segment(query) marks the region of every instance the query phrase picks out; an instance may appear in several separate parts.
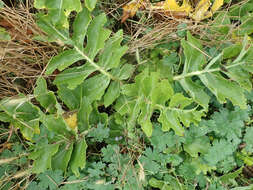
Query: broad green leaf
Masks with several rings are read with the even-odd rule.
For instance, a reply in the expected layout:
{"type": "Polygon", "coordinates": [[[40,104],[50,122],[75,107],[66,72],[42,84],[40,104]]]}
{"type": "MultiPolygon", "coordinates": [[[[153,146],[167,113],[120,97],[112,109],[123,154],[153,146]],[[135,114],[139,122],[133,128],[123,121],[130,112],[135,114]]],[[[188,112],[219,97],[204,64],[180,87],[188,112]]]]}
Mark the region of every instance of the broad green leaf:
{"type": "Polygon", "coordinates": [[[238,56],[240,53],[242,49],[242,45],[240,44],[232,44],[234,45],[229,45],[229,46],[223,49],[223,58],[226,59],[232,58],[238,56]]]}
{"type": "Polygon", "coordinates": [[[48,65],[46,72],[46,74],[51,74],[57,69],[59,69],[61,71],[63,70],[74,63],[78,61],[83,59],[83,58],[76,50],[72,49],[71,50],[67,50],[57,55],[51,59],[48,65]]]}
{"type": "Polygon", "coordinates": [[[179,119],[178,121],[177,113],[172,111],[165,111],[161,113],[158,120],[162,125],[162,130],[165,131],[170,131],[168,130],[173,129],[178,136],[183,136],[184,134],[184,129],[180,123],[179,119]]]}
{"type": "Polygon", "coordinates": [[[183,73],[187,73],[201,70],[206,61],[205,55],[203,53],[203,48],[199,40],[193,37],[190,32],[187,32],[187,40],[182,39],[181,44],[183,46],[184,50],[185,60],[184,69],[183,73]]]}
{"type": "MultiPolygon", "coordinates": [[[[183,73],[184,74],[201,70],[206,61],[205,57],[202,51],[202,47],[201,43],[188,32],[187,35],[187,41],[182,39],[181,43],[184,49],[185,61],[183,73]]],[[[182,86],[187,93],[189,93],[194,100],[206,109],[208,108],[209,97],[204,91],[203,87],[202,87],[195,82],[194,83],[190,77],[188,78],[183,78],[183,79],[179,81],[182,86]]]]}
{"type": "Polygon", "coordinates": [[[133,65],[129,64],[124,64],[121,68],[117,68],[113,71],[113,75],[118,77],[121,80],[125,80],[131,77],[132,73],[133,73],[135,68],[134,67],[133,65]]]}
{"type": "Polygon", "coordinates": [[[78,177],[80,175],[79,170],[79,168],[82,169],[85,167],[86,163],[86,153],[87,145],[85,139],[81,139],[75,143],[73,152],[71,158],[70,163],[70,167],[73,173],[78,177]]]}
{"type": "Polygon", "coordinates": [[[95,8],[97,1],[98,0],[85,0],[85,6],[91,11],[95,8]]]}
{"type": "Polygon", "coordinates": [[[66,50],[51,59],[47,68],[46,74],[51,74],[57,69],[61,71],[65,69],[76,62],[84,59],[84,60],[88,61],[84,65],[68,69],[63,72],[56,77],[54,84],[60,85],[63,84],[67,84],[69,89],[74,89],[79,85],[92,73],[97,70],[106,76],[110,78],[115,80],[115,77],[110,74],[107,70],[114,68],[119,66],[120,62],[120,58],[124,55],[128,47],[120,45],[123,39],[123,35],[122,31],[117,32],[115,35],[106,42],[106,40],[110,37],[111,31],[104,28],[103,27],[106,22],[106,16],[103,14],[96,16],[91,22],[91,16],[89,11],[85,8],[79,13],[75,19],[73,27],[74,30],[73,35],[71,40],[68,33],[63,30],[58,28],[52,24],[46,22],[45,18],[41,17],[40,21],[42,24],[41,28],[48,33],[53,35],[56,39],[66,44],[70,44],[74,49],[66,50]],[[97,55],[99,51],[101,51],[98,63],[93,62],[93,60],[97,55]],[[83,48],[83,44],[85,36],[87,39],[87,43],[85,48],[83,48]]]}
{"type": "Polygon", "coordinates": [[[67,84],[69,89],[74,89],[86,79],[92,72],[96,71],[96,69],[92,66],[88,64],[86,64],[79,67],[75,67],[67,69],[58,75],[56,77],[54,81],[54,85],[55,84],[58,86],[62,84],[67,84]]]}
{"type": "Polygon", "coordinates": [[[69,128],[67,124],[64,120],[62,116],[57,116],[57,117],[53,115],[44,115],[41,119],[42,123],[45,125],[47,129],[57,134],[58,135],[63,136],[61,137],[66,138],[70,139],[73,136],[74,132],[69,128]]]}
{"type": "MultiPolygon", "coordinates": [[[[201,157],[195,157],[197,158],[193,158],[191,164],[192,166],[196,168],[196,172],[195,172],[197,175],[201,173],[201,172],[206,175],[208,173],[206,172],[211,172],[212,170],[216,170],[216,167],[214,166],[210,166],[204,161],[203,160],[201,157]]],[[[209,145],[208,147],[210,147],[209,145]]]]}
{"type": "Polygon", "coordinates": [[[6,98],[0,101],[0,113],[2,117],[2,119],[10,121],[13,126],[20,129],[23,136],[28,140],[32,141],[33,135],[35,134],[39,134],[40,132],[39,125],[39,121],[41,114],[39,108],[30,103],[28,98],[22,95],[21,95],[17,98],[6,98]]]}
{"type": "Polygon", "coordinates": [[[170,130],[170,128],[174,130],[177,135],[182,136],[184,135],[184,129],[182,125],[183,123],[185,127],[189,127],[191,123],[197,124],[201,119],[202,115],[203,117],[204,115],[203,111],[197,111],[196,108],[192,109],[185,109],[185,107],[189,106],[193,103],[194,103],[191,98],[184,97],[182,94],[178,93],[172,96],[170,101],[169,108],[163,110],[158,119],[158,121],[162,123],[162,131],[166,131],[170,130]]]}
{"type": "Polygon", "coordinates": [[[63,27],[58,28],[52,24],[50,18],[43,17],[43,15],[39,14],[37,15],[38,19],[37,24],[46,34],[46,37],[45,37],[48,41],[53,42],[53,41],[57,42],[62,45],[63,43],[71,45],[73,44],[73,42],[70,38],[68,29],[67,29],[63,27]]]}
{"type": "Polygon", "coordinates": [[[120,83],[116,81],[113,81],[110,85],[106,92],[104,96],[104,103],[105,107],[108,107],[110,105],[119,97],[120,93],[120,83]]]}
{"type": "Polygon", "coordinates": [[[185,78],[179,81],[181,85],[188,94],[190,94],[191,97],[204,108],[207,110],[208,108],[208,104],[210,100],[210,98],[206,93],[204,90],[204,87],[200,85],[195,82],[194,82],[189,78],[185,78]]]}
{"type": "Polygon", "coordinates": [[[85,53],[92,61],[100,50],[104,48],[105,42],[109,37],[111,33],[111,31],[103,28],[103,27],[107,20],[105,14],[101,14],[93,19],[89,27],[88,26],[87,37],[87,45],[85,48],[85,53]]]}
{"type": "Polygon", "coordinates": [[[180,75],[173,78],[174,80],[178,80],[186,92],[199,104],[207,110],[210,97],[204,92],[203,86],[197,85],[192,81],[191,77],[196,76],[199,78],[204,85],[206,87],[214,94],[220,103],[225,103],[228,99],[235,105],[237,105],[244,109],[246,108],[246,99],[244,96],[244,89],[251,90],[250,77],[249,72],[251,72],[251,68],[253,61],[248,62],[246,66],[246,54],[250,51],[250,48],[247,48],[247,42],[246,37],[243,43],[243,47],[240,53],[236,59],[230,63],[226,65],[221,65],[222,53],[215,57],[205,66],[206,62],[203,53],[203,49],[198,40],[194,38],[188,33],[188,41],[182,40],[182,44],[184,48],[184,53],[186,57],[183,73],[180,75]],[[221,71],[224,75],[220,75],[221,71]],[[246,71],[247,68],[250,71],[246,71]]]}
{"type": "Polygon", "coordinates": [[[242,21],[242,23],[238,28],[237,35],[241,35],[242,36],[247,35],[251,35],[253,32],[253,17],[252,15],[248,15],[244,21],[242,21]]]}
{"type": "Polygon", "coordinates": [[[125,54],[128,48],[126,47],[128,46],[122,46],[120,45],[123,39],[123,32],[124,31],[120,30],[111,37],[105,44],[104,50],[99,59],[99,63],[98,64],[102,66],[108,70],[109,69],[113,68],[117,68],[119,65],[121,57],[125,54]]]}
{"type": "Polygon", "coordinates": [[[246,99],[244,96],[244,90],[238,86],[235,82],[227,80],[219,74],[218,73],[212,74],[207,73],[199,76],[201,80],[217,98],[221,103],[225,103],[227,98],[228,99],[231,100],[234,105],[237,105],[244,109],[247,107],[246,104],[246,99]]]}
{"type": "Polygon", "coordinates": [[[34,90],[34,94],[36,98],[36,99],[41,105],[43,107],[46,109],[46,112],[53,113],[55,113],[57,111],[57,107],[61,114],[61,108],[57,101],[57,100],[53,92],[52,91],[48,91],[47,88],[46,80],[43,78],[41,77],[37,79],[36,84],[37,85],[34,90]]]}
{"type": "Polygon", "coordinates": [[[70,110],[78,109],[80,106],[80,102],[82,95],[82,91],[80,87],[77,88],[72,90],[68,88],[64,85],[60,85],[59,87],[58,85],[58,95],[60,98],[67,106],[70,110]]]}
{"type": "Polygon", "coordinates": [[[110,80],[108,77],[102,74],[99,74],[95,76],[84,81],[85,82],[81,85],[82,89],[82,95],[89,99],[91,103],[92,102],[96,100],[100,100],[104,94],[105,91],[109,84],[110,80]]]}
{"type": "Polygon", "coordinates": [[[78,111],[78,128],[80,132],[82,132],[89,129],[90,127],[89,121],[89,117],[92,111],[92,108],[90,100],[84,96],[84,98],[83,96],[80,103],[80,107],[78,111]]]}
{"type": "Polygon", "coordinates": [[[38,9],[42,9],[46,8],[46,0],[34,0],[34,7],[38,9]]]}
{"type": "Polygon", "coordinates": [[[122,102],[118,101],[118,104],[116,104],[116,108],[119,113],[127,113],[128,111],[129,117],[129,126],[134,125],[138,117],[138,122],[142,127],[147,136],[151,136],[152,132],[152,125],[150,119],[154,110],[158,104],[164,105],[171,95],[172,95],[173,91],[170,85],[167,80],[163,80],[159,83],[159,73],[154,73],[148,74],[147,70],[140,74],[136,76],[136,84],[127,84],[122,87],[122,92],[127,96],[134,98],[134,100],[129,102],[125,102],[126,98],[122,99],[121,98],[122,102]]]}
{"type": "Polygon", "coordinates": [[[70,0],[66,1],[62,0],[35,0],[34,3],[34,7],[38,9],[44,9],[44,8],[48,9],[48,14],[44,16],[44,17],[54,25],[59,27],[63,27],[68,28],[68,19],[67,21],[69,14],[73,11],[79,12],[82,10],[81,3],[79,0],[70,0]]]}
{"type": "Polygon", "coordinates": [[[212,33],[217,34],[218,32],[218,35],[223,34],[219,39],[227,38],[226,37],[226,36],[229,32],[232,29],[230,28],[231,24],[230,17],[228,16],[228,12],[222,12],[220,13],[215,17],[214,22],[210,28],[212,33]]]}
{"type": "Polygon", "coordinates": [[[34,150],[29,156],[30,159],[34,160],[34,164],[32,170],[35,173],[40,173],[45,171],[48,169],[52,169],[51,166],[51,162],[52,156],[56,154],[58,150],[59,146],[59,144],[47,144],[37,150],[34,150]]]}
{"type": "Polygon", "coordinates": [[[84,40],[87,30],[92,18],[90,12],[85,8],[83,8],[83,9],[77,16],[74,21],[73,26],[73,34],[72,38],[77,47],[81,50],[83,49],[83,44],[84,40]]]}
{"type": "Polygon", "coordinates": [[[53,170],[57,170],[60,169],[58,170],[66,171],[70,160],[73,148],[73,143],[69,144],[66,144],[62,145],[59,147],[59,151],[52,157],[52,168],[53,170]]]}
{"type": "Polygon", "coordinates": [[[230,10],[228,12],[229,15],[234,17],[233,18],[233,19],[237,19],[238,20],[242,17],[243,17],[249,13],[249,12],[253,11],[253,1],[251,0],[247,0],[249,1],[246,1],[239,6],[237,5],[236,4],[231,6],[230,10]]]}
{"type": "MultiPolygon", "coordinates": [[[[10,41],[11,40],[11,36],[9,34],[5,29],[6,28],[0,27],[0,41],[10,41]]],[[[0,2],[0,9],[1,7],[1,0],[0,2]]]]}

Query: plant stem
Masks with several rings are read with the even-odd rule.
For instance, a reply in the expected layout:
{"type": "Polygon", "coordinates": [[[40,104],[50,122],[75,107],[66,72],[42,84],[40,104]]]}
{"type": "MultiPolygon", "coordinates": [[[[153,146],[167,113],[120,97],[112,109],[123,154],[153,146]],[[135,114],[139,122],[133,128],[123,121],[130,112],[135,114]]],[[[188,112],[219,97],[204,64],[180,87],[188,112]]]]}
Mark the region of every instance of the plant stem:
{"type": "MultiPolygon", "coordinates": [[[[220,68],[216,68],[212,69],[205,69],[201,71],[196,71],[189,73],[183,74],[173,77],[173,80],[180,80],[187,77],[191,77],[197,75],[201,75],[206,73],[210,73],[220,71],[224,71],[220,68]]],[[[225,67],[225,69],[229,69],[233,67],[240,66],[238,65],[243,65],[244,63],[245,62],[241,62],[231,65],[225,67]]]]}

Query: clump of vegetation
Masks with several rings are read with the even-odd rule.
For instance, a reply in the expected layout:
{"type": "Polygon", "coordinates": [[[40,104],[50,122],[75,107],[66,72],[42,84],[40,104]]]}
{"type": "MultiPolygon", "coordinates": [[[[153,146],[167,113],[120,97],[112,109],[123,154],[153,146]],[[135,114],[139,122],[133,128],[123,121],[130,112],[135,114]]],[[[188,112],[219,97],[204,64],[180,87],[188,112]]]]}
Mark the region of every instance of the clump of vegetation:
{"type": "MultiPolygon", "coordinates": [[[[253,96],[252,88],[253,56],[251,19],[252,1],[245,1],[240,4],[230,1],[226,1],[222,10],[218,11],[198,22],[187,17],[181,18],[172,17],[162,22],[148,19],[142,13],[121,25],[123,30],[115,26],[121,19],[111,12],[108,20],[105,13],[113,7],[109,0],[98,2],[91,0],[80,1],[76,0],[65,1],[57,0],[35,0],[29,10],[27,3],[25,10],[36,12],[35,16],[28,12],[30,24],[24,29],[30,31],[24,39],[16,38],[8,27],[2,25],[0,36],[5,49],[4,60],[6,60],[3,81],[13,77],[20,79],[33,76],[31,87],[19,82],[22,88],[18,88],[16,96],[0,98],[1,137],[0,158],[0,188],[5,189],[86,189],[144,189],[179,190],[206,189],[210,190],[221,189],[252,189],[253,141],[252,114],[253,96]],[[35,69],[34,73],[27,72],[22,75],[9,69],[8,60],[17,52],[21,57],[11,64],[20,66],[19,61],[30,69],[35,69]],[[19,44],[25,51],[8,51],[9,44],[19,44]],[[146,29],[135,30],[144,17],[147,21],[146,29]],[[135,34],[131,34],[127,29],[132,21],[136,23],[132,28],[135,34]],[[149,39],[148,45],[139,46],[143,39],[149,39]],[[162,27],[165,23],[171,29],[164,33],[162,27]],[[147,25],[151,22],[157,22],[156,26],[147,25]],[[30,55],[29,47],[32,47],[34,54],[30,55]],[[174,40],[168,43],[169,38],[174,40]],[[155,27],[160,26],[160,31],[155,27]],[[23,88],[28,91],[19,90],[23,88]]],[[[18,23],[18,18],[5,16],[8,9],[15,12],[15,8],[8,8],[2,2],[1,20],[24,30],[22,18],[19,25],[7,20],[11,18],[18,23]]],[[[200,11],[202,1],[195,1],[194,12],[200,11]]],[[[115,5],[124,5],[118,0],[115,5]]]]}

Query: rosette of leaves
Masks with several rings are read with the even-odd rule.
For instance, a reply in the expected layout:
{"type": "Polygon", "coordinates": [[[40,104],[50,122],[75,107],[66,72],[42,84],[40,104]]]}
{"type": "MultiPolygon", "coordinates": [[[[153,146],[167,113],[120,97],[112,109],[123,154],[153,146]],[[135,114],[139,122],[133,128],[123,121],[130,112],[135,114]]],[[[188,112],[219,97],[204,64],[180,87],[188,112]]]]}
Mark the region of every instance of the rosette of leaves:
{"type": "Polygon", "coordinates": [[[56,97],[53,92],[47,90],[47,85],[45,79],[39,77],[34,93],[36,99],[44,109],[45,113],[41,113],[40,120],[45,128],[49,131],[47,142],[43,143],[38,142],[34,148],[30,158],[34,160],[34,172],[39,173],[49,169],[60,169],[64,171],[69,167],[77,177],[79,174],[79,168],[84,168],[86,160],[86,151],[87,145],[84,137],[92,123],[96,123],[100,120],[104,123],[107,119],[107,115],[98,113],[96,101],[100,100],[104,94],[104,103],[107,107],[117,98],[121,81],[129,78],[133,70],[133,66],[127,64],[123,65],[120,63],[120,59],[127,50],[127,46],[121,46],[122,37],[122,30],[111,36],[111,31],[103,27],[106,22],[106,16],[102,14],[92,18],[91,12],[95,5],[94,1],[85,0],[85,7],[82,8],[80,1],[68,1],[70,2],[56,0],[52,1],[41,1],[37,0],[35,3],[35,8],[47,8],[47,14],[38,13],[38,25],[47,35],[42,37],[47,40],[58,42],[68,48],[51,59],[46,70],[46,74],[50,75],[57,69],[62,71],[55,79],[53,83],[57,85],[59,98],[66,104],[70,111],[70,117],[65,117],[62,109],[58,102],[56,97]],[[70,33],[68,17],[71,11],[77,11],[73,24],[73,33],[70,33]],[[81,66],[69,67],[76,62],[82,63],[81,66]]]}

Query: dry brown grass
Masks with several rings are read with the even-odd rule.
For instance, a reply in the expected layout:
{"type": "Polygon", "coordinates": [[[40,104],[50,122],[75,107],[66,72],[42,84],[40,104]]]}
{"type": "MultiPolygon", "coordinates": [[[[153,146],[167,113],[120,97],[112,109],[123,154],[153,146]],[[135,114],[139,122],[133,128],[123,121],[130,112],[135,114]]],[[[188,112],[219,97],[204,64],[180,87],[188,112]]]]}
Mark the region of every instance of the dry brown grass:
{"type": "Polygon", "coordinates": [[[55,46],[50,43],[33,40],[33,37],[42,34],[42,33],[35,23],[34,16],[33,14],[29,12],[29,6],[21,5],[17,8],[10,8],[6,7],[6,8],[0,10],[0,26],[5,28],[11,36],[11,41],[4,41],[0,42],[0,99],[7,96],[11,96],[15,95],[20,92],[27,94],[32,92],[35,80],[41,73],[46,65],[48,61],[53,55],[57,54],[59,47],[55,46]]]}
{"type": "MultiPolygon", "coordinates": [[[[135,53],[137,48],[140,51],[145,49],[152,48],[157,45],[161,43],[171,43],[169,42],[180,40],[180,37],[176,33],[179,29],[176,27],[180,24],[185,23],[187,24],[187,30],[192,31],[190,32],[197,35],[203,40],[203,44],[210,46],[217,45],[217,41],[220,35],[214,31],[210,27],[216,20],[211,18],[204,21],[197,22],[188,18],[177,18],[170,16],[165,16],[163,12],[152,12],[145,10],[139,10],[138,13],[139,18],[135,17],[132,19],[128,19],[122,26],[124,29],[125,37],[128,38],[129,53],[135,53]]],[[[108,3],[112,0],[102,0],[102,6],[107,15],[112,18],[119,22],[121,18],[122,13],[122,9],[125,4],[130,1],[120,0],[113,1],[113,3],[108,3]]],[[[229,32],[224,38],[224,39],[219,41],[220,45],[221,43],[234,41],[231,36],[233,29],[233,25],[230,25],[231,30],[229,32]]],[[[231,5],[232,4],[228,4],[222,7],[222,11],[226,13],[231,5]]],[[[238,6],[244,2],[246,2],[246,0],[238,2],[238,6]]]]}

